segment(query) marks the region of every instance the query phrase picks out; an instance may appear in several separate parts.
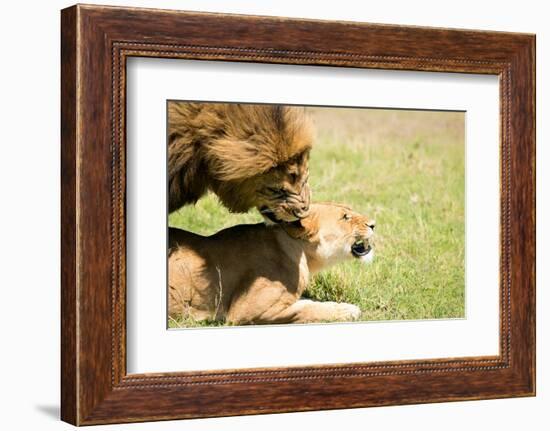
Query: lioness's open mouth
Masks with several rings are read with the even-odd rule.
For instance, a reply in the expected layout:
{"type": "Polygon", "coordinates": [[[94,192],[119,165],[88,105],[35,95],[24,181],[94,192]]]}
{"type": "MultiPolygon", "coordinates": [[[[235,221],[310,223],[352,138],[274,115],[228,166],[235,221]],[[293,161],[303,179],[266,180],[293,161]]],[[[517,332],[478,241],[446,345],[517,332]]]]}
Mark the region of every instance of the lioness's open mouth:
{"type": "Polygon", "coordinates": [[[371,252],[372,248],[369,243],[365,244],[365,240],[361,239],[359,239],[354,242],[351,247],[351,251],[354,256],[359,258],[367,255],[371,252]]]}

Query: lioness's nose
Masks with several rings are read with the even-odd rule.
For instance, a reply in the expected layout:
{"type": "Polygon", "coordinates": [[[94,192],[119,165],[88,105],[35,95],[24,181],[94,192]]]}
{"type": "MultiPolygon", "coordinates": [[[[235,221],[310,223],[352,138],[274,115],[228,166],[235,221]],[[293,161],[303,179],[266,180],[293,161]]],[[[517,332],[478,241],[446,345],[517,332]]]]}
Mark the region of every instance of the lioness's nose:
{"type": "Polygon", "coordinates": [[[374,229],[376,225],[376,224],[375,220],[371,220],[366,223],[368,227],[372,229],[373,231],[374,229]]]}

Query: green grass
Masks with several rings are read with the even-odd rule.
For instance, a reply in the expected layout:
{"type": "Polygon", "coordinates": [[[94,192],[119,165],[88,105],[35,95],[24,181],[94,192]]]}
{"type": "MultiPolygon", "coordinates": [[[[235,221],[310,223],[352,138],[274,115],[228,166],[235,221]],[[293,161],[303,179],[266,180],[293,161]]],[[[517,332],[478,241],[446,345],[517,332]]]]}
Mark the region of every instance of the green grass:
{"type": "MultiPolygon", "coordinates": [[[[455,318],[464,317],[465,268],[464,165],[464,114],[448,113],[378,110],[361,110],[316,108],[311,110],[316,120],[318,133],[310,161],[310,181],[314,201],[333,201],[347,204],[357,211],[376,219],[375,258],[371,266],[352,261],[338,265],[319,274],[313,280],[303,296],[316,300],[347,302],[358,305],[362,311],[361,320],[390,320],[455,318]]],[[[219,204],[215,196],[209,195],[193,206],[186,207],[170,215],[169,225],[207,235],[231,225],[262,221],[255,210],[245,214],[231,214],[219,204]]],[[[171,320],[168,326],[211,326],[211,323],[171,320]]]]}

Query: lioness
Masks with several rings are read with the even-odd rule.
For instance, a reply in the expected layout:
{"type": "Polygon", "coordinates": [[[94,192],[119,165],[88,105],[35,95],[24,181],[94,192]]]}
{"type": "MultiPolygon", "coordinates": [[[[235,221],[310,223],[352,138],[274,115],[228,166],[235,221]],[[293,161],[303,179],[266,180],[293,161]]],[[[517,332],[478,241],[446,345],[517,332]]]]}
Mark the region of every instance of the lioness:
{"type": "Polygon", "coordinates": [[[287,106],[214,103],[169,102],[168,107],[168,130],[169,212],[173,211],[186,204],[194,203],[210,189],[231,212],[246,212],[251,208],[255,207],[273,222],[292,221],[307,215],[310,201],[310,190],[308,184],[308,160],[313,138],[312,122],[303,108],[287,106]]]}
{"type": "Polygon", "coordinates": [[[360,314],[359,308],[351,303],[317,302],[300,298],[307,286],[312,274],[345,259],[356,258],[364,262],[371,262],[374,253],[370,241],[373,234],[374,222],[345,206],[336,204],[313,204],[307,217],[293,223],[240,225],[223,230],[209,237],[204,237],[181,230],[170,228],[169,235],[169,313],[172,317],[183,314],[198,320],[223,320],[231,324],[294,323],[356,320],[360,314]]]}

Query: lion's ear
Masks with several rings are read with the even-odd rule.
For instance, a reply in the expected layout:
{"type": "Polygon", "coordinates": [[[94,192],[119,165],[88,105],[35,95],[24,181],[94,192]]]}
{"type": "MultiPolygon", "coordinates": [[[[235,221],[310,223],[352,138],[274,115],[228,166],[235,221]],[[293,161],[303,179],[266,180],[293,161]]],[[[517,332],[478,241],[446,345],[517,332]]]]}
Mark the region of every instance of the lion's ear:
{"type": "Polygon", "coordinates": [[[311,215],[304,218],[291,222],[287,223],[283,223],[283,228],[287,233],[290,237],[297,239],[311,239],[317,234],[319,229],[317,217],[311,215]]]}

